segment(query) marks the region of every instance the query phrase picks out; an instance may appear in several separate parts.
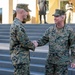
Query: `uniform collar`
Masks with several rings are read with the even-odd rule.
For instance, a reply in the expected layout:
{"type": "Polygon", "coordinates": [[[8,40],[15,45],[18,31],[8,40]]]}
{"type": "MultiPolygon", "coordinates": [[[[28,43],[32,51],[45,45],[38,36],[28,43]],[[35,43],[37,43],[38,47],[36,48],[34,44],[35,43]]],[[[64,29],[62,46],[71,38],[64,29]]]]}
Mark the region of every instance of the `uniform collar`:
{"type": "Polygon", "coordinates": [[[15,18],[14,21],[15,22],[19,23],[21,25],[25,25],[17,18],[15,18]]]}

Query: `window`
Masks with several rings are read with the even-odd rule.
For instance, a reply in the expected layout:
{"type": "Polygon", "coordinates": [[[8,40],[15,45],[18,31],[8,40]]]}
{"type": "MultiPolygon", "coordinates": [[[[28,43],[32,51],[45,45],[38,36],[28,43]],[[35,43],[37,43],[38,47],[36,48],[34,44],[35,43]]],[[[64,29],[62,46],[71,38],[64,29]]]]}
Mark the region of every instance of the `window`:
{"type": "Polygon", "coordinates": [[[0,8],[0,23],[2,23],[2,8],[0,8]]]}
{"type": "Polygon", "coordinates": [[[65,6],[69,0],[60,0],[60,9],[61,9],[65,10],[65,6]]]}

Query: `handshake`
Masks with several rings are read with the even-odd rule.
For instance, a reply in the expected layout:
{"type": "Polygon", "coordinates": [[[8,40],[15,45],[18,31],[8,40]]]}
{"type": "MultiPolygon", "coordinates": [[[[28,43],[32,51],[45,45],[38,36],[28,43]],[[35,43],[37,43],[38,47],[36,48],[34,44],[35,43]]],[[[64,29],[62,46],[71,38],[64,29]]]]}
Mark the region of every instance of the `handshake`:
{"type": "Polygon", "coordinates": [[[32,41],[32,42],[35,46],[36,48],[38,45],[38,44],[36,40],[32,41]]]}

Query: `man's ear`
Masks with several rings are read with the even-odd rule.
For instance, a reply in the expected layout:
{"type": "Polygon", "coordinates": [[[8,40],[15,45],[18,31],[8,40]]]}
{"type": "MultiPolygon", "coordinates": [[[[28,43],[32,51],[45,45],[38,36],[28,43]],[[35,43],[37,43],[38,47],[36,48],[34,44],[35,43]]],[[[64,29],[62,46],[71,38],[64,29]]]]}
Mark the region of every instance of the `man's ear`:
{"type": "Polygon", "coordinates": [[[67,17],[64,15],[61,16],[63,20],[64,19],[67,17]]]}
{"type": "Polygon", "coordinates": [[[61,18],[62,19],[64,19],[62,15],[61,18]]]}
{"type": "Polygon", "coordinates": [[[21,15],[24,11],[24,9],[21,9],[20,11],[21,15]]]}

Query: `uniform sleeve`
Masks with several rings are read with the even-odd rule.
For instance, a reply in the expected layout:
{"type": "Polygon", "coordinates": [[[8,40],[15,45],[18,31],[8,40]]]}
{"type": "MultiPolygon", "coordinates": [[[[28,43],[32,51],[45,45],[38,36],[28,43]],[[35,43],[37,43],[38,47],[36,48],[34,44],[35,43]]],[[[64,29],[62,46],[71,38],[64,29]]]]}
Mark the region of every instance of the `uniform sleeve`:
{"type": "Polygon", "coordinates": [[[48,43],[49,41],[49,29],[47,29],[44,34],[41,38],[41,39],[38,40],[37,43],[38,41],[38,46],[42,46],[48,43]]]}
{"type": "Polygon", "coordinates": [[[75,34],[73,30],[70,31],[69,42],[70,42],[69,45],[70,43],[70,48],[69,49],[71,50],[71,54],[72,62],[75,62],[75,34]]]}
{"type": "Polygon", "coordinates": [[[28,37],[24,28],[22,27],[17,27],[17,35],[16,35],[19,42],[21,46],[27,49],[29,49],[34,50],[35,48],[34,44],[30,41],[28,37]]]}

